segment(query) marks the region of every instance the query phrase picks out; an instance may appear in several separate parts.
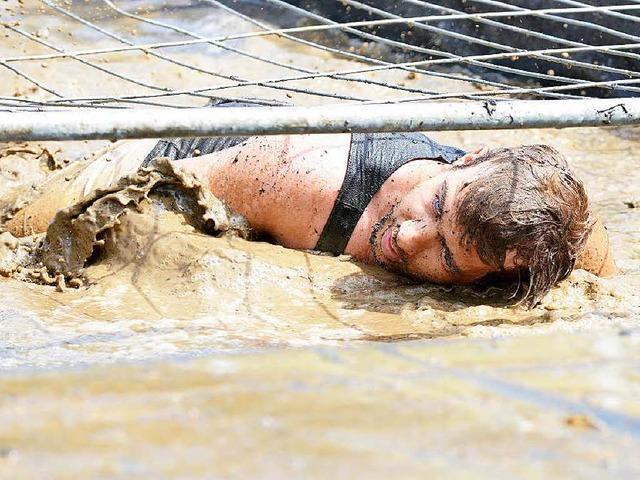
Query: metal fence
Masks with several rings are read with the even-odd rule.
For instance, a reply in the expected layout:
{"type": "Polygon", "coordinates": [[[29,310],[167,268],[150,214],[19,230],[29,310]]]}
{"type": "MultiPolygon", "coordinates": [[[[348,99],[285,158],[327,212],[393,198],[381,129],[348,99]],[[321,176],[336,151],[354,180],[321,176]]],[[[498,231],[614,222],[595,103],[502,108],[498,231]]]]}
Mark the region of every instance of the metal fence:
{"type": "Polygon", "coordinates": [[[365,1],[343,0],[111,1],[8,0],[0,8],[3,36],[0,48],[0,140],[74,138],[104,138],[273,133],[311,131],[407,130],[637,124],[640,117],[640,1],[510,0],[365,1]],[[271,105],[287,105],[295,108],[229,109],[224,113],[202,108],[209,100],[222,98],[271,105]]]}

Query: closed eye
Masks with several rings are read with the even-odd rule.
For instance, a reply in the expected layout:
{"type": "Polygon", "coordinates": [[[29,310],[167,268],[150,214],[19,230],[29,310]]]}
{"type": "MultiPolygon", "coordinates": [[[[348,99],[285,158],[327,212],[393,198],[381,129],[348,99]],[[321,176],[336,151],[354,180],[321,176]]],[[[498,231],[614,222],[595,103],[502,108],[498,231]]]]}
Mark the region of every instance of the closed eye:
{"type": "Polygon", "coordinates": [[[443,212],[443,203],[440,194],[436,194],[433,199],[432,202],[432,206],[435,214],[436,220],[440,220],[442,216],[443,212]]]}
{"type": "Polygon", "coordinates": [[[438,192],[434,195],[434,199],[432,201],[432,205],[434,210],[435,216],[437,221],[440,221],[444,211],[445,202],[447,193],[447,183],[445,179],[442,184],[438,192]]]}

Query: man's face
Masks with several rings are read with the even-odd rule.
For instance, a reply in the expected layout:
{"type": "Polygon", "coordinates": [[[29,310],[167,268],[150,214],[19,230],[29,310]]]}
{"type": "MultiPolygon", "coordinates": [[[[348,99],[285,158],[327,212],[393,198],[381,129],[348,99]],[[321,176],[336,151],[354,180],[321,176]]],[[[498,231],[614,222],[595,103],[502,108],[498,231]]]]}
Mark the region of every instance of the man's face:
{"type": "Polygon", "coordinates": [[[471,246],[466,247],[461,244],[463,231],[456,222],[457,210],[461,193],[476,177],[482,164],[461,169],[448,169],[433,177],[418,184],[383,216],[375,226],[370,237],[371,252],[375,261],[385,268],[423,280],[437,283],[450,284],[469,283],[482,277],[496,269],[481,261],[475,248],[471,246]]]}

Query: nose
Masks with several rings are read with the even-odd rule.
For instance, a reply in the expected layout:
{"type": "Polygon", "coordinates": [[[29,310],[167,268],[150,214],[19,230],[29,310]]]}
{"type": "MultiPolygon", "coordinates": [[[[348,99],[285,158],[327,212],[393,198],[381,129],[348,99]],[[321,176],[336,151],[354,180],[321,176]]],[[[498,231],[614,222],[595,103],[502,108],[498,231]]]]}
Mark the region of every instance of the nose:
{"type": "Polygon", "coordinates": [[[401,223],[396,239],[397,245],[407,256],[411,257],[433,247],[434,245],[439,244],[439,239],[434,221],[424,220],[408,220],[401,223]]]}

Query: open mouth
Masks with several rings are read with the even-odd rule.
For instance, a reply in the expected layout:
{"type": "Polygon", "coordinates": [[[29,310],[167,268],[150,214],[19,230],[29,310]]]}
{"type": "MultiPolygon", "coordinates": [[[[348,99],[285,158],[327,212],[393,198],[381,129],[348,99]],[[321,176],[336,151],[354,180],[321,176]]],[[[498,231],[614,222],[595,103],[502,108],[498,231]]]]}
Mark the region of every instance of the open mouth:
{"type": "Polygon", "coordinates": [[[401,260],[401,256],[395,244],[394,239],[394,231],[393,227],[389,227],[383,234],[381,240],[381,249],[385,258],[393,262],[397,262],[401,260]]]}

